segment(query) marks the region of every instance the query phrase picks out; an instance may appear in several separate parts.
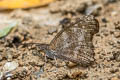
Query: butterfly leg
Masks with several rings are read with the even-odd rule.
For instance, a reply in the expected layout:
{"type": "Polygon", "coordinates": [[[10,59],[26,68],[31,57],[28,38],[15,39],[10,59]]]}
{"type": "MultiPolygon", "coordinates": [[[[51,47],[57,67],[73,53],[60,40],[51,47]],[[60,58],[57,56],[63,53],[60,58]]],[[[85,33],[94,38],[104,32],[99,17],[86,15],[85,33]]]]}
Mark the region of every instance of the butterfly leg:
{"type": "Polygon", "coordinates": [[[47,61],[47,56],[45,54],[45,64],[47,61]]]}
{"type": "Polygon", "coordinates": [[[45,54],[44,60],[45,58],[45,62],[44,67],[46,66],[47,62],[47,56],[45,54]]]}
{"type": "Polygon", "coordinates": [[[55,65],[58,66],[57,60],[55,56],[54,55],[55,65]]]}

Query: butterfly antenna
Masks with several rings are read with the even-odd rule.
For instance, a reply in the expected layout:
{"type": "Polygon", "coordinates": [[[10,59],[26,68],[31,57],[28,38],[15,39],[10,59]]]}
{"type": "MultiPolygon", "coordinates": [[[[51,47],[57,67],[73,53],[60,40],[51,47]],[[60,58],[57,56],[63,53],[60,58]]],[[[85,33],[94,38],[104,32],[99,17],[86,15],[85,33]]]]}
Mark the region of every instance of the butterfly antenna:
{"type": "Polygon", "coordinates": [[[35,45],[37,49],[42,51],[43,49],[43,51],[47,49],[48,49],[49,44],[36,43],[23,43],[22,45],[25,47],[27,47],[35,45]]]}

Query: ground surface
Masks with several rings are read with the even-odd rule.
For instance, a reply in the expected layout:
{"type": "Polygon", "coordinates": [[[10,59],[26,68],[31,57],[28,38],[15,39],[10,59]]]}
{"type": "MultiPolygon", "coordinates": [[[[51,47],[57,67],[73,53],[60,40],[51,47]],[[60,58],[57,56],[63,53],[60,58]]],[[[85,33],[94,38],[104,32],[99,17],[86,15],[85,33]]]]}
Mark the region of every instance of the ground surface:
{"type": "Polygon", "coordinates": [[[3,39],[0,39],[0,73],[0,79],[5,78],[5,80],[7,79],[18,80],[120,80],[120,27],[120,14],[119,16],[120,8],[120,1],[118,0],[73,0],[63,0],[59,0],[55,2],[54,2],[47,6],[38,8],[35,8],[23,10],[20,9],[8,11],[4,10],[0,11],[0,29],[1,29],[11,22],[17,21],[19,22],[17,30],[9,35],[3,39]],[[32,42],[43,43],[50,43],[50,42],[59,31],[61,29],[60,22],[60,21],[66,17],[70,18],[76,16],[81,16],[86,14],[91,14],[95,15],[98,20],[100,25],[100,29],[98,34],[94,35],[93,43],[95,48],[95,54],[96,64],[88,68],[83,68],[79,66],[80,65],[76,66],[74,64],[66,63],[63,61],[58,59],[57,61],[54,60],[49,59],[45,60],[45,54],[40,52],[33,48],[29,48],[25,47],[24,46],[19,44],[26,42],[28,43],[32,42]],[[6,68],[4,64],[9,64],[12,66],[6,68]],[[56,62],[57,62],[57,66],[56,67],[56,62]],[[10,68],[10,73],[9,71],[10,68]]]}

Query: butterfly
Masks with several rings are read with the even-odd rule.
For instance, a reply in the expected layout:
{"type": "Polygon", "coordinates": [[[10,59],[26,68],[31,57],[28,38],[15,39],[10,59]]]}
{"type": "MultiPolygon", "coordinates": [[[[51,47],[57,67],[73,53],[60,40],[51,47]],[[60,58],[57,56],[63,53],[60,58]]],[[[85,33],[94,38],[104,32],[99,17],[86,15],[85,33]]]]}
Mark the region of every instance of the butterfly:
{"type": "Polygon", "coordinates": [[[87,15],[89,16],[84,16],[79,18],[75,18],[71,20],[69,19],[65,19],[65,21],[63,23],[63,28],[53,39],[50,43],[51,44],[36,44],[37,48],[38,46],[40,50],[44,51],[46,55],[50,58],[55,59],[53,58],[57,58],[73,62],[81,65],[82,66],[87,66],[91,64],[95,61],[94,56],[95,55],[94,51],[94,47],[92,42],[94,34],[97,34],[95,33],[99,32],[99,23],[97,19],[95,19],[95,17],[91,15],[87,15]]]}

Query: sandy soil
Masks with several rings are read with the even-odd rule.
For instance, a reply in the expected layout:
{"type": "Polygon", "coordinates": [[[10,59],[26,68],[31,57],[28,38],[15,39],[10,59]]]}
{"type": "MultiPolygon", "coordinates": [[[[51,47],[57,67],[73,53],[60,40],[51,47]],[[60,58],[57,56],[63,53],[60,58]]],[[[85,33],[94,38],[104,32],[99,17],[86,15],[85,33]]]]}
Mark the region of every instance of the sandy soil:
{"type": "Polygon", "coordinates": [[[120,1],[118,0],[64,0],[57,0],[47,6],[29,9],[24,9],[8,10],[0,11],[0,29],[4,28],[7,25],[12,22],[17,21],[18,23],[18,27],[15,32],[10,33],[9,35],[4,38],[0,39],[0,80],[32,80],[120,80],[120,48],[120,14],[119,16],[120,8],[120,1]],[[47,61],[45,58],[45,54],[41,52],[38,51],[35,47],[36,46],[25,47],[20,44],[25,43],[35,42],[40,43],[49,43],[60,30],[61,28],[60,21],[67,17],[70,18],[75,16],[79,16],[86,15],[91,14],[95,16],[98,20],[100,25],[100,29],[98,34],[94,35],[93,43],[95,48],[95,54],[96,64],[87,68],[80,67],[79,65],[75,65],[72,63],[68,62],[58,59],[56,61],[51,59],[47,58],[47,61]],[[10,71],[11,72],[6,72],[4,68],[6,63],[8,63],[9,62],[13,62],[16,67],[15,69],[10,71]]]}

